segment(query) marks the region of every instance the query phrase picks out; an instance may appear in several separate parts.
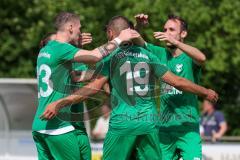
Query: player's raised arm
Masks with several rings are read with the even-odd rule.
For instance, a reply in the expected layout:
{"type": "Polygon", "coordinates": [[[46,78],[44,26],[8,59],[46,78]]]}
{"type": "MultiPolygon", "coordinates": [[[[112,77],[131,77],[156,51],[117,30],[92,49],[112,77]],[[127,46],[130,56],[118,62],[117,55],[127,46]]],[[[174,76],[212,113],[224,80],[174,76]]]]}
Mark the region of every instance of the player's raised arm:
{"type": "MultiPolygon", "coordinates": [[[[198,49],[189,45],[174,38],[171,34],[164,32],[154,32],[154,36],[155,38],[161,40],[159,41],[164,41],[168,43],[170,43],[178,48],[187,54],[193,59],[196,64],[201,65],[205,62],[206,58],[206,57],[203,52],[202,52],[198,49]]],[[[181,35],[184,36],[188,34],[185,31],[182,31],[181,35]]]]}
{"type": "Polygon", "coordinates": [[[148,15],[141,13],[142,14],[138,14],[134,16],[136,21],[136,25],[135,23],[134,28],[138,35],[138,37],[133,39],[132,40],[134,44],[144,47],[146,42],[145,41],[139,33],[144,26],[145,28],[148,24],[148,15]]]}
{"type": "Polygon", "coordinates": [[[144,47],[146,42],[145,41],[139,33],[135,30],[132,32],[135,32],[136,37],[132,39],[132,42],[136,45],[143,47],[144,47]]]}
{"type": "Polygon", "coordinates": [[[162,76],[162,80],[169,84],[169,85],[173,86],[178,89],[184,91],[193,93],[210,101],[215,103],[218,99],[218,94],[214,91],[210,89],[207,89],[203,87],[193,83],[190,81],[186,79],[175,75],[169,71],[162,76]]]}
{"type": "Polygon", "coordinates": [[[130,39],[138,38],[139,34],[133,30],[129,28],[128,29],[122,30],[119,35],[119,36],[103,45],[93,50],[80,50],[76,53],[74,57],[74,61],[86,63],[95,63],[101,60],[101,59],[109,54],[117,48],[122,42],[132,40],[130,39]]]}
{"type": "Polygon", "coordinates": [[[136,22],[135,26],[134,26],[137,31],[139,31],[144,27],[146,27],[149,23],[148,19],[148,15],[143,13],[139,13],[141,14],[138,14],[134,16],[136,21],[136,22]]]}

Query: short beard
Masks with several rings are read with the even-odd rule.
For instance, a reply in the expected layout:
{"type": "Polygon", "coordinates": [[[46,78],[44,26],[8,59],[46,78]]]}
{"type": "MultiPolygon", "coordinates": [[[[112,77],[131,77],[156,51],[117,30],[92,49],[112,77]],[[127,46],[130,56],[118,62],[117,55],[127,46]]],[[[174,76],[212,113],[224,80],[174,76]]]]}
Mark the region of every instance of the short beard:
{"type": "Polygon", "coordinates": [[[78,42],[73,40],[69,42],[70,44],[76,47],[79,47],[80,45],[78,40],[78,42]]]}
{"type": "Polygon", "coordinates": [[[167,45],[167,49],[168,48],[171,50],[175,50],[177,47],[174,45],[167,45]]]}

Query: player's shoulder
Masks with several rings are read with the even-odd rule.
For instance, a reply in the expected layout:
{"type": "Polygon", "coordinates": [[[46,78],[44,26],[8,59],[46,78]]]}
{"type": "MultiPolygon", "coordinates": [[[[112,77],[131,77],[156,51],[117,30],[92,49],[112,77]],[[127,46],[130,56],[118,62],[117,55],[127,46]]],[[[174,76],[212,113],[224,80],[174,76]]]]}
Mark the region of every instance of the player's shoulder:
{"type": "Polygon", "coordinates": [[[145,43],[145,47],[143,48],[145,48],[153,54],[155,55],[160,59],[164,58],[162,57],[167,57],[168,55],[168,50],[166,48],[159,46],[149,43],[145,43]]]}
{"type": "Polygon", "coordinates": [[[53,40],[49,42],[48,45],[49,47],[59,51],[60,52],[69,51],[70,50],[74,50],[79,49],[73,45],[69,43],[56,41],[54,40],[53,40]]]}
{"type": "Polygon", "coordinates": [[[186,64],[188,64],[193,67],[199,70],[200,68],[201,70],[202,66],[197,64],[192,57],[190,57],[187,53],[183,52],[182,51],[181,58],[182,56],[181,61],[182,61],[186,64]]]}
{"type": "Polygon", "coordinates": [[[52,49],[51,48],[48,44],[46,45],[40,49],[38,56],[38,60],[39,59],[45,58],[43,59],[47,58],[50,59],[52,55],[52,49]]]}
{"type": "Polygon", "coordinates": [[[135,52],[139,52],[147,54],[150,54],[151,52],[145,48],[141,46],[135,45],[134,44],[131,48],[131,50],[135,50],[135,52]]]}
{"type": "Polygon", "coordinates": [[[158,45],[156,45],[152,43],[146,42],[145,45],[146,48],[150,48],[163,51],[166,51],[166,48],[162,47],[158,45]]]}
{"type": "Polygon", "coordinates": [[[145,55],[150,58],[151,58],[153,54],[150,52],[152,51],[150,51],[145,48],[141,46],[134,45],[133,47],[132,47],[134,52],[137,53],[142,54],[140,55],[145,55]]]}

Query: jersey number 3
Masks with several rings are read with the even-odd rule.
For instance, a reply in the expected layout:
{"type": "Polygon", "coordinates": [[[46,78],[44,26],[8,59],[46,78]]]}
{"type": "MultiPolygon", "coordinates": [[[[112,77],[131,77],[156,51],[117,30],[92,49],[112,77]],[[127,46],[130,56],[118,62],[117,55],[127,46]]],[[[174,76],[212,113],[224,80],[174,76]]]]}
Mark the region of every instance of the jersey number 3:
{"type": "Polygon", "coordinates": [[[45,64],[42,64],[39,69],[37,75],[38,79],[38,83],[40,83],[39,86],[41,87],[39,88],[40,92],[38,93],[39,98],[42,97],[48,97],[53,91],[52,87],[50,85],[51,70],[49,66],[45,64]],[[43,83],[48,87],[44,90],[43,89],[41,86],[44,85],[41,83],[43,83]],[[44,77],[39,78],[41,77],[40,76],[44,71],[45,73],[44,77]]]}

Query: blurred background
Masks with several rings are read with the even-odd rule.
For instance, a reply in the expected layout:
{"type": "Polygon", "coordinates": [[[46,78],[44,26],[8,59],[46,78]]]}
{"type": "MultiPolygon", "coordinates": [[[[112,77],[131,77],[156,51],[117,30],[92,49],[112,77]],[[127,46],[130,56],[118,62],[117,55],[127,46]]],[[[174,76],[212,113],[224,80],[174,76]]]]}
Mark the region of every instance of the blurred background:
{"type": "MultiPolygon", "coordinates": [[[[207,61],[203,69],[201,81],[201,85],[212,88],[218,92],[220,97],[217,107],[223,114],[228,127],[226,134],[217,141],[213,142],[207,137],[204,139],[203,152],[205,159],[240,160],[240,48],[240,0],[202,0],[150,0],[146,1],[142,0],[105,0],[101,1],[97,0],[23,0],[19,1],[11,0],[0,0],[0,57],[1,61],[0,66],[0,146],[0,160],[2,155],[3,159],[18,159],[27,154],[34,159],[36,155],[33,142],[27,138],[31,137],[31,125],[37,103],[36,83],[35,79],[36,75],[35,69],[36,61],[39,49],[39,43],[46,33],[53,31],[53,20],[57,13],[61,11],[68,11],[76,13],[80,16],[82,27],[82,32],[90,32],[93,37],[93,42],[85,47],[87,49],[92,49],[107,41],[103,28],[109,18],[116,15],[124,15],[134,22],[134,15],[141,13],[149,14],[149,26],[144,29],[141,33],[145,40],[155,44],[163,45],[153,38],[153,31],[161,31],[168,14],[175,14],[180,16],[188,22],[189,27],[187,43],[196,47],[206,54],[207,61]],[[220,158],[211,156],[210,151],[217,153],[220,158]],[[19,146],[26,146],[25,150],[22,148],[19,146]],[[219,154],[224,151],[223,155],[219,154]],[[18,136],[23,138],[18,139],[18,136]]],[[[92,111],[89,117],[89,128],[93,129],[98,117],[101,115],[101,109],[92,111]]],[[[91,100],[87,102],[87,107],[90,110],[102,104],[91,100]]],[[[202,102],[200,99],[199,104],[201,110],[202,102]]],[[[101,150],[95,145],[96,150],[101,150]]]]}

